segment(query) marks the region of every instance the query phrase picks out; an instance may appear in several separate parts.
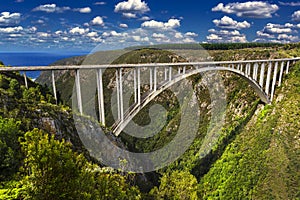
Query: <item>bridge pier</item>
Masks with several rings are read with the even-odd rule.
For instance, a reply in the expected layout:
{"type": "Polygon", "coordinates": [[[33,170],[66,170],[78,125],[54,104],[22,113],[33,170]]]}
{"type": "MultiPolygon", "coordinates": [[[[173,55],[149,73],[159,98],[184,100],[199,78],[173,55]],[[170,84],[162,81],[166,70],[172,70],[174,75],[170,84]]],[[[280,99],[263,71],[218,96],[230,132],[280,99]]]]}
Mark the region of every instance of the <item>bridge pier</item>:
{"type": "Polygon", "coordinates": [[[279,81],[278,85],[280,88],[282,81],[283,73],[284,69],[284,65],[285,63],[286,62],[282,61],[280,71],[279,77],[279,81]]]}
{"type": "Polygon", "coordinates": [[[265,92],[268,96],[269,94],[269,90],[271,78],[272,63],[273,62],[269,62],[267,74],[267,78],[266,83],[265,92]]]}
{"type": "Polygon", "coordinates": [[[83,113],[83,109],[82,105],[81,92],[80,77],[80,74],[79,69],[76,69],[75,72],[75,86],[76,90],[77,102],[79,111],[82,116],[83,113]]]}
{"type": "Polygon", "coordinates": [[[134,71],[134,102],[137,103],[137,70],[135,67],[133,71],[134,71]]]}
{"type": "Polygon", "coordinates": [[[289,73],[290,61],[287,61],[287,63],[286,74],[288,74],[289,73]]]}
{"type": "Polygon", "coordinates": [[[28,85],[27,78],[25,70],[23,75],[24,77],[24,81],[26,89],[28,89],[28,85]]]}
{"type": "Polygon", "coordinates": [[[57,105],[58,102],[57,101],[57,94],[56,90],[55,77],[54,70],[51,70],[52,84],[52,86],[54,97],[57,105]]]}
{"type": "Polygon", "coordinates": [[[157,68],[155,65],[154,70],[154,91],[158,90],[157,89],[157,68]]]}
{"type": "Polygon", "coordinates": [[[265,69],[265,65],[263,62],[261,65],[260,75],[260,79],[259,84],[261,87],[262,89],[264,85],[264,77],[265,69]]]}
{"type": "Polygon", "coordinates": [[[170,65],[169,70],[169,81],[173,80],[172,79],[172,67],[170,65]]]}
{"type": "Polygon", "coordinates": [[[258,73],[258,65],[259,67],[258,63],[255,63],[253,67],[253,80],[257,81],[258,73]]]}
{"type": "Polygon", "coordinates": [[[99,120],[101,124],[105,126],[105,117],[104,102],[103,85],[102,74],[103,76],[102,72],[102,69],[97,69],[97,86],[98,98],[99,120]]]}
{"type": "Polygon", "coordinates": [[[141,86],[140,73],[140,69],[138,66],[137,71],[137,102],[140,106],[141,100],[141,86]]]}
{"type": "Polygon", "coordinates": [[[272,103],[273,97],[274,99],[275,88],[277,76],[278,66],[278,62],[275,63],[275,68],[273,72],[273,79],[272,83],[271,96],[270,100],[272,103]]]}

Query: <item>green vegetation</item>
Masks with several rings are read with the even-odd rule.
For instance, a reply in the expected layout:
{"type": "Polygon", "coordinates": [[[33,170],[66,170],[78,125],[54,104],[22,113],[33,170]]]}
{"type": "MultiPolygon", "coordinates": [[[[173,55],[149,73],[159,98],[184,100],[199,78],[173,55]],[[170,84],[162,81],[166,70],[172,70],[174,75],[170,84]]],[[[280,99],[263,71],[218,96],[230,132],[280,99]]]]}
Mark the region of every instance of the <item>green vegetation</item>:
{"type": "MultiPolygon", "coordinates": [[[[201,83],[201,76],[194,76],[189,78],[195,89],[201,115],[197,135],[189,149],[176,161],[169,166],[152,173],[142,174],[131,174],[108,168],[92,158],[83,146],[75,128],[71,109],[64,104],[57,105],[48,88],[40,85],[29,80],[29,89],[25,89],[23,77],[16,73],[0,73],[0,199],[139,199],[300,199],[300,174],[299,170],[300,156],[300,101],[300,63],[291,68],[291,73],[285,77],[282,88],[277,88],[274,102],[270,105],[262,104],[252,88],[241,78],[231,73],[221,72],[226,90],[227,108],[224,127],[219,132],[212,134],[207,130],[211,115],[209,92],[201,83]],[[213,146],[208,142],[213,139],[218,139],[213,146]]],[[[150,121],[149,110],[152,105],[159,104],[167,110],[167,121],[160,133],[149,139],[137,139],[122,133],[119,140],[109,135],[115,142],[133,152],[148,152],[162,147],[172,140],[177,131],[181,115],[176,97],[167,89],[133,119],[137,124],[147,125],[150,121]]],[[[241,44],[227,45],[216,44],[209,53],[215,60],[231,60],[273,58],[299,56],[299,44],[260,46],[243,46],[250,49],[239,49],[241,44]],[[231,50],[219,50],[229,46],[231,50]]],[[[181,57],[171,52],[155,49],[134,50],[120,57],[113,63],[174,62],[186,61],[181,57]]],[[[62,102],[70,102],[70,93],[73,83],[73,72],[62,73],[57,76],[62,102]]],[[[113,123],[110,101],[113,83],[104,89],[105,95],[106,117],[109,125],[113,123]]],[[[103,84],[108,85],[115,76],[115,70],[107,70],[103,84]]],[[[141,88],[144,93],[150,89],[147,85],[141,88]]],[[[179,51],[184,52],[189,51],[182,47],[179,51]]]]}

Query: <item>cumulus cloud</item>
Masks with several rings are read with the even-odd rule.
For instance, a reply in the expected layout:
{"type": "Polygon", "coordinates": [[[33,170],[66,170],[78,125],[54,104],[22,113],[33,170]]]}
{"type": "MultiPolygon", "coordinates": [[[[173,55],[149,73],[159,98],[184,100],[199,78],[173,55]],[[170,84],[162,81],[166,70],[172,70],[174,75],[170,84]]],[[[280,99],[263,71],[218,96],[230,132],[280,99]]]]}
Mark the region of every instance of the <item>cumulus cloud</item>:
{"type": "Polygon", "coordinates": [[[222,4],[224,3],[219,3],[217,6],[212,9],[212,11],[219,11],[230,14],[235,14],[239,17],[258,18],[271,18],[272,16],[279,8],[276,4],[271,4],[267,2],[259,1],[247,1],[249,2],[239,3],[230,3],[226,5],[222,4]]]}
{"type": "Polygon", "coordinates": [[[263,31],[265,33],[274,34],[291,33],[293,31],[290,25],[290,24],[281,25],[279,24],[268,23],[264,28],[263,31]]]}
{"type": "Polygon", "coordinates": [[[94,18],[91,22],[91,24],[96,26],[97,25],[104,26],[104,22],[102,17],[98,16],[94,18]]]}
{"type": "Polygon", "coordinates": [[[90,31],[88,30],[90,29],[79,28],[81,27],[77,27],[73,28],[68,32],[74,35],[82,35],[90,31]]]}
{"type": "Polygon", "coordinates": [[[122,16],[129,19],[132,18],[137,18],[137,15],[134,13],[122,13],[122,16]]]}
{"type": "Polygon", "coordinates": [[[294,6],[292,7],[296,6],[300,6],[300,2],[283,2],[279,1],[279,4],[285,6],[294,6]]]}
{"type": "Polygon", "coordinates": [[[139,0],[127,0],[129,1],[124,1],[119,3],[116,5],[114,10],[115,12],[126,13],[145,13],[149,11],[151,11],[150,10],[146,2],[139,0]]]}
{"type": "Polygon", "coordinates": [[[72,9],[69,7],[59,7],[55,4],[44,4],[46,5],[41,5],[33,9],[33,11],[40,11],[50,13],[55,13],[53,12],[62,13],[65,11],[70,10],[72,9]]]}
{"type": "Polygon", "coordinates": [[[96,32],[90,32],[86,34],[88,35],[86,36],[91,37],[98,37],[98,33],[96,32]]]}
{"type": "Polygon", "coordinates": [[[91,13],[91,11],[92,11],[90,7],[86,7],[82,8],[77,8],[73,10],[76,11],[77,11],[81,13],[91,13]]]}
{"type": "Polygon", "coordinates": [[[21,26],[17,26],[19,27],[12,27],[0,28],[0,33],[18,33],[22,31],[23,31],[23,27],[21,26]]]}
{"type": "Polygon", "coordinates": [[[197,37],[199,35],[193,32],[188,32],[184,34],[186,35],[184,36],[191,37],[197,37]]]}
{"type": "Polygon", "coordinates": [[[219,21],[218,19],[213,20],[213,23],[218,27],[224,29],[236,29],[240,30],[241,29],[250,28],[251,24],[246,21],[240,22],[238,22],[227,16],[222,17],[219,21]]]}
{"type": "Polygon", "coordinates": [[[170,29],[168,28],[173,29],[179,27],[180,27],[180,20],[176,19],[169,19],[168,22],[161,22],[153,20],[149,21],[147,21],[143,22],[141,26],[147,28],[161,29],[159,28],[170,29]]]}
{"type": "Polygon", "coordinates": [[[128,28],[128,25],[123,23],[122,23],[118,25],[120,26],[118,27],[123,28],[128,28]]]}
{"type": "Polygon", "coordinates": [[[153,33],[152,36],[154,38],[166,38],[166,36],[164,34],[160,33],[153,33]]]}
{"type": "Polygon", "coordinates": [[[300,10],[296,11],[295,11],[292,16],[292,19],[295,21],[300,21],[300,10]]]}
{"type": "Polygon", "coordinates": [[[51,34],[50,33],[42,32],[38,32],[36,35],[40,38],[47,38],[51,37],[51,34]]]}
{"type": "Polygon", "coordinates": [[[144,16],[139,19],[142,21],[149,21],[151,18],[147,16],[144,16]]]}
{"type": "Polygon", "coordinates": [[[21,15],[20,13],[14,13],[6,12],[2,12],[0,15],[0,25],[4,25],[6,26],[11,25],[15,25],[20,23],[20,19],[21,15]]]}
{"type": "Polygon", "coordinates": [[[284,43],[297,42],[299,41],[299,37],[292,34],[297,33],[297,31],[298,25],[293,24],[289,23],[283,24],[284,25],[278,24],[268,23],[261,31],[257,31],[257,38],[253,41],[258,42],[269,42],[284,43]]]}
{"type": "Polygon", "coordinates": [[[222,30],[218,31],[214,29],[211,29],[209,30],[210,34],[206,38],[208,42],[213,43],[222,43],[220,42],[228,43],[232,43],[236,42],[243,43],[247,42],[246,36],[243,34],[242,34],[237,30],[230,31],[226,30],[222,30]]]}

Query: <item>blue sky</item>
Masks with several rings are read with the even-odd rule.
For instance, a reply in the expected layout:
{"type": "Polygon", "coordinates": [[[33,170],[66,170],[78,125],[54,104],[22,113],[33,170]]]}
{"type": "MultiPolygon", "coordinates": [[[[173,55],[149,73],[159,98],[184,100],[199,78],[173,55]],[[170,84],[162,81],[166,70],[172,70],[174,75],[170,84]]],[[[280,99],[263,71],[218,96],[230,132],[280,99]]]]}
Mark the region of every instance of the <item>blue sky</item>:
{"type": "Polygon", "coordinates": [[[278,42],[282,43],[299,42],[300,20],[300,1],[227,1],[173,0],[156,1],[152,0],[98,0],[66,0],[62,1],[54,0],[6,0],[0,7],[0,51],[77,51],[90,51],[96,47],[101,50],[121,48],[125,46],[165,43],[222,42],[278,42]]]}

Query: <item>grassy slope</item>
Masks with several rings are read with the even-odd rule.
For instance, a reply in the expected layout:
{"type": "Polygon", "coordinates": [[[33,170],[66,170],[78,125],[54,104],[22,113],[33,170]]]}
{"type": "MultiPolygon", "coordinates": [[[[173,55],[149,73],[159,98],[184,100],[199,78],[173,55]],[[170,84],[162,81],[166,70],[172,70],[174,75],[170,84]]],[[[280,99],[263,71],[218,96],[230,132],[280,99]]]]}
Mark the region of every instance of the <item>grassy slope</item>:
{"type": "Polygon", "coordinates": [[[201,195],[205,199],[295,199],[300,198],[300,174],[299,170],[300,156],[300,78],[300,65],[298,64],[285,82],[281,89],[276,102],[270,106],[266,106],[256,113],[244,129],[231,144],[227,146],[225,151],[221,157],[203,178],[200,183],[201,195]]]}

